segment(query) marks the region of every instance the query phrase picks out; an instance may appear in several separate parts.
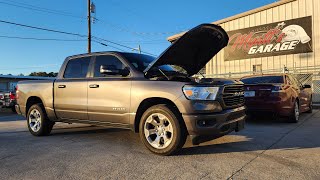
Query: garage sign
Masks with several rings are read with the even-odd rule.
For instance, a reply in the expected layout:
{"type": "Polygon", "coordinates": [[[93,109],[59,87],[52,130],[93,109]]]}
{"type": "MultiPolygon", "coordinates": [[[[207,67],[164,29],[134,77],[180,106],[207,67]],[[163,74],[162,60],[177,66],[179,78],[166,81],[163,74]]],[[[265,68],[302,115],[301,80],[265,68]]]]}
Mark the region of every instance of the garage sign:
{"type": "Polygon", "coordinates": [[[225,60],[232,60],[253,58],[283,55],[290,54],[294,54],[312,52],[312,16],[306,17],[279,22],[238,30],[228,32],[229,38],[229,43],[225,50],[225,60]]]}

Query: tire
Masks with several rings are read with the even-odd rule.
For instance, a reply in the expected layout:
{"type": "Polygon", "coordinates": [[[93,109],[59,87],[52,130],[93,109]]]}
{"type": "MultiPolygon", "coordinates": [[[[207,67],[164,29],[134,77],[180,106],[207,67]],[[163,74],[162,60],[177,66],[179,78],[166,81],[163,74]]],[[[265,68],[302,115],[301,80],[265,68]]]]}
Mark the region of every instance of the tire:
{"type": "Polygon", "coordinates": [[[17,113],[14,105],[12,108],[11,106],[11,110],[13,113],[17,113]]]}
{"type": "Polygon", "coordinates": [[[309,111],[308,109],[307,113],[312,113],[313,111],[313,106],[312,97],[309,104],[309,111]]]}
{"type": "Polygon", "coordinates": [[[48,118],[45,110],[43,104],[40,103],[32,105],[28,111],[27,118],[27,125],[30,133],[35,136],[44,136],[49,135],[53,127],[54,123],[55,122],[50,121],[48,118]]]}
{"type": "Polygon", "coordinates": [[[162,105],[156,105],[149,108],[145,111],[141,118],[139,126],[139,130],[140,138],[144,145],[152,152],[159,155],[165,155],[163,156],[171,155],[175,153],[180,150],[185,143],[187,135],[185,126],[182,121],[180,124],[179,118],[179,114],[172,109],[166,105],[160,104],[162,105]]]}
{"type": "Polygon", "coordinates": [[[294,104],[293,112],[292,113],[290,117],[289,116],[289,121],[293,123],[297,123],[299,120],[300,114],[300,110],[298,101],[296,100],[294,104]]]}

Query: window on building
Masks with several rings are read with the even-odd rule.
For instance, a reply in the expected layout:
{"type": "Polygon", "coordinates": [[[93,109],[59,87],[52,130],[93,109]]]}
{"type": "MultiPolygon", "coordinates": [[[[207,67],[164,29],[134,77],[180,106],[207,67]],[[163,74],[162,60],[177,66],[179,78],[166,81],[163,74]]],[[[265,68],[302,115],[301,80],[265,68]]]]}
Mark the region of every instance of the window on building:
{"type": "Polygon", "coordinates": [[[258,65],[253,65],[253,72],[256,73],[261,73],[262,71],[262,64],[256,64],[258,65]]]}

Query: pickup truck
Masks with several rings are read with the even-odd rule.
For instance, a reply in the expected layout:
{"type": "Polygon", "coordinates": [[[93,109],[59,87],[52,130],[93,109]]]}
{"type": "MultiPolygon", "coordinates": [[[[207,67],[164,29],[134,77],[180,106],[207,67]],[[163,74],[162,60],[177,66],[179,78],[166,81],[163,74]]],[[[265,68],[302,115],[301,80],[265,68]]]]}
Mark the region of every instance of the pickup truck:
{"type": "Polygon", "coordinates": [[[27,123],[30,133],[36,136],[49,135],[55,122],[78,123],[85,123],[110,127],[130,129],[135,132],[139,133],[142,142],[151,152],[161,155],[170,155],[181,149],[189,134],[194,145],[225,135],[233,131],[238,131],[244,128],[245,119],[244,92],[244,86],[242,82],[233,80],[223,79],[203,78],[197,82],[192,76],[198,73],[212,57],[228,44],[228,34],[219,26],[211,24],[202,24],[190,30],[181,37],[157,58],[142,54],[119,52],[101,52],[71,56],[65,60],[55,80],[22,81],[18,83],[17,95],[18,103],[16,107],[17,112],[27,117],[27,123]]]}

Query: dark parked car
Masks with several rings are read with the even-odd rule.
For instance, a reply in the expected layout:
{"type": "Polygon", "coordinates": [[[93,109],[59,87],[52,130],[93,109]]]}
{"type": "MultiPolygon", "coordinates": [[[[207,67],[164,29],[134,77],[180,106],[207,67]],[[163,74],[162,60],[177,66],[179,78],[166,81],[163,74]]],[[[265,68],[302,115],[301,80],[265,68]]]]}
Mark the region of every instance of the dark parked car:
{"type": "Polygon", "coordinates": [[[312,91],[310,85],[303,85],[293,76],[289,74],[275,74],[271,75],[256,75],[252,76],[244,77],[240,80],[245,84],[245,103],[247,107],[247,112],[250,114],[265,112],[272,113],[276,115],[287,117],[292,122],[298,122],[300,113],[305,112],[312,113],[312,91]]]}
{"type": "Polygon", "coordinates": [[[9,92],[3,93],[4,92],[0,93],[0,108],[6,108],[10,109],[14,112],[16,112],[15,108],[16,102],[16,96],[15,92],[9,92]]]}

